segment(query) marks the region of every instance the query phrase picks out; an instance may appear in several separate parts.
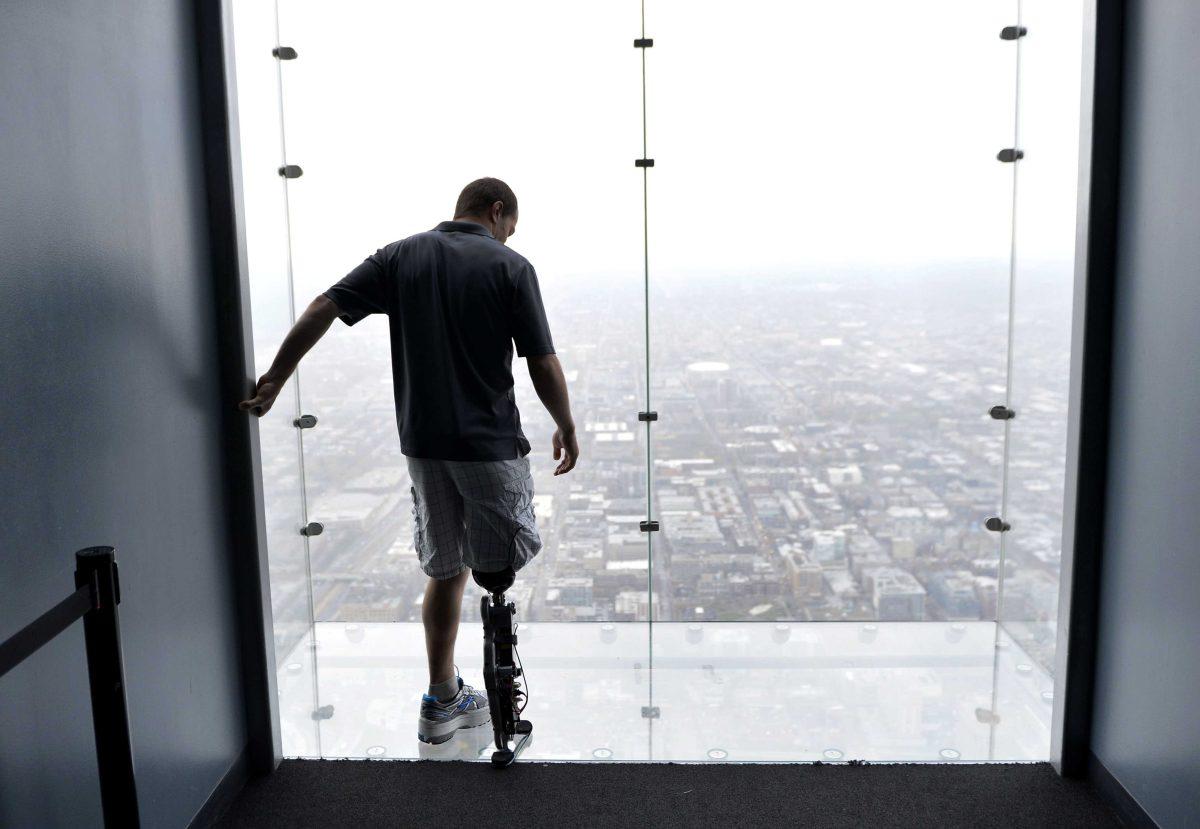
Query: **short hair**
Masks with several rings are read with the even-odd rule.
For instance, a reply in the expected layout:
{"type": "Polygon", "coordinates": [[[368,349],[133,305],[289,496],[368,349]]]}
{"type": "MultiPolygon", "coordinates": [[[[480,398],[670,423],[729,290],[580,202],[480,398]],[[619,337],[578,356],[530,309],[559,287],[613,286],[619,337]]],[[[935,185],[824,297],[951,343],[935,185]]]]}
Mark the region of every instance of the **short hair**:
{"type": "Polygon", "coordinates": [[[487,213],[493,203],[499,201],[503,203],[502,216],[514,216],[517,211],[517,199],[510,187],[504,182],[496,178],[485,177],[473,181],[464,187],[458,198],[455,209],[455,216],[481,216],[487,213]]]}

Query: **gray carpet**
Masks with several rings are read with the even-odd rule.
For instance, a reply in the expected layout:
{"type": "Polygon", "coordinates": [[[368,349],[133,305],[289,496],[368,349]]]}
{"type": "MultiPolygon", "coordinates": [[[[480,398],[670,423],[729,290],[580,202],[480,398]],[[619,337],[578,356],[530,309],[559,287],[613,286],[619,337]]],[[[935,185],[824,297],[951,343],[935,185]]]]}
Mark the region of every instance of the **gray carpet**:
{"type": "Polygon", "coordinates": [[[1117,827],[1121,823],[1086,783],[1062,780],[1047,764],[1004,765],[656,764],[519,762],[506,770],[495,770],[485,763],[419,761],[287,760],[271,775],[248,783],[216,826],[235,827],[458,826],[466,822],[498,829],[553,826],[658,827],[747,826],[895,827],[1117,827]]]}

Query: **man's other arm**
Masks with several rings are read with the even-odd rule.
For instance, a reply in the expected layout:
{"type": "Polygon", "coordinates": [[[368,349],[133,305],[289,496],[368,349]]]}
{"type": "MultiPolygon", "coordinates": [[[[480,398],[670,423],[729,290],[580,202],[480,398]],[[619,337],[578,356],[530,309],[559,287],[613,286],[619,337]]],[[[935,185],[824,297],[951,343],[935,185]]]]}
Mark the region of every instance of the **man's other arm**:
{"type": "Polygon", "coordinates": [[[571,413],[566,381],[560,362],[555,354],[540,355],[531,355],[526,358],[531,379],[539,398],[554,420],[557,427],[553,439],[554,458],[561,461],[555,470],[554,475],[565,474],[575,467],[580,452],[573,419],[571,413]]]}
{"type": "Polygon", "coordinates": [[[261,417],[269,411],[285,383],[295,370],[302,357],[319,341],[339,314],[339,307],[325,295],[318,295],[300,316],[284,339],[270,368],[257,382],[254,397],[239,403],[239,409],[261,417]]]}

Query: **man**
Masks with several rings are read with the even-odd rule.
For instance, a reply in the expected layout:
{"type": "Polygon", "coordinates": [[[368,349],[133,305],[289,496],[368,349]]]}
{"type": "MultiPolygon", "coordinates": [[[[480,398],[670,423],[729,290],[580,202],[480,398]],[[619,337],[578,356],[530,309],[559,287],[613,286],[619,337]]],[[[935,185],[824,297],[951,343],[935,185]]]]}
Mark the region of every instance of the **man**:
{"type": "Polygon", "coordinates": [[[552,443],[557,475],[571,471],[580,455],[564,375],[556,356],[533,266],[504,244],[515,232],[518,214],[516,197],[506,183],[492,177],[468,183],[458,198],[453,220],[383,247],[311,303],[286,336],[269,370],[259,379],[253,398],[240,403],[241,410],[264,416],[301,359],[338,317],[350,326],[372,313],[388,314],[397,422],[412,485],[415,545],[423,571],[429,576],[422,608],[430,682],[421,707],[417,736],[427,742],[445,742],[458,728],[480,725],[490,720],[487,698],[459,678],[452,660],[463,592],[470,569],[489,572],[521,568],[542,549],[532,508],[533,487],[527,455],[531,447],[522,432],[511,370],[513,349],[526,360],[536,393],[557,423],[552,443]]]}

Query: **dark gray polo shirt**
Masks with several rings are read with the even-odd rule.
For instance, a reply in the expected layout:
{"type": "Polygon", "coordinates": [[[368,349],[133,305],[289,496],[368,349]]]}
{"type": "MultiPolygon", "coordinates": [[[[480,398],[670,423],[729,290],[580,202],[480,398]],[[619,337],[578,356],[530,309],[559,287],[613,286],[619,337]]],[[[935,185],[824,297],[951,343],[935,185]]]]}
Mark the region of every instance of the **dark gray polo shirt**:
{"type": "Polygon", "coordinates": [[[474,222],[444,221],[432,230],[384,246],[324,293],[339,308],[341,319],[350,326],[372,313],[388,314],[395,401],[402,453],[412,457],[452,460],[508,460],[526,455],[531,447],[522,432],[515,396],[512,371],[513,343],[520,357],[555,353],[534,267],[523,257],[495,239],[485,227],[474,222]]]}

